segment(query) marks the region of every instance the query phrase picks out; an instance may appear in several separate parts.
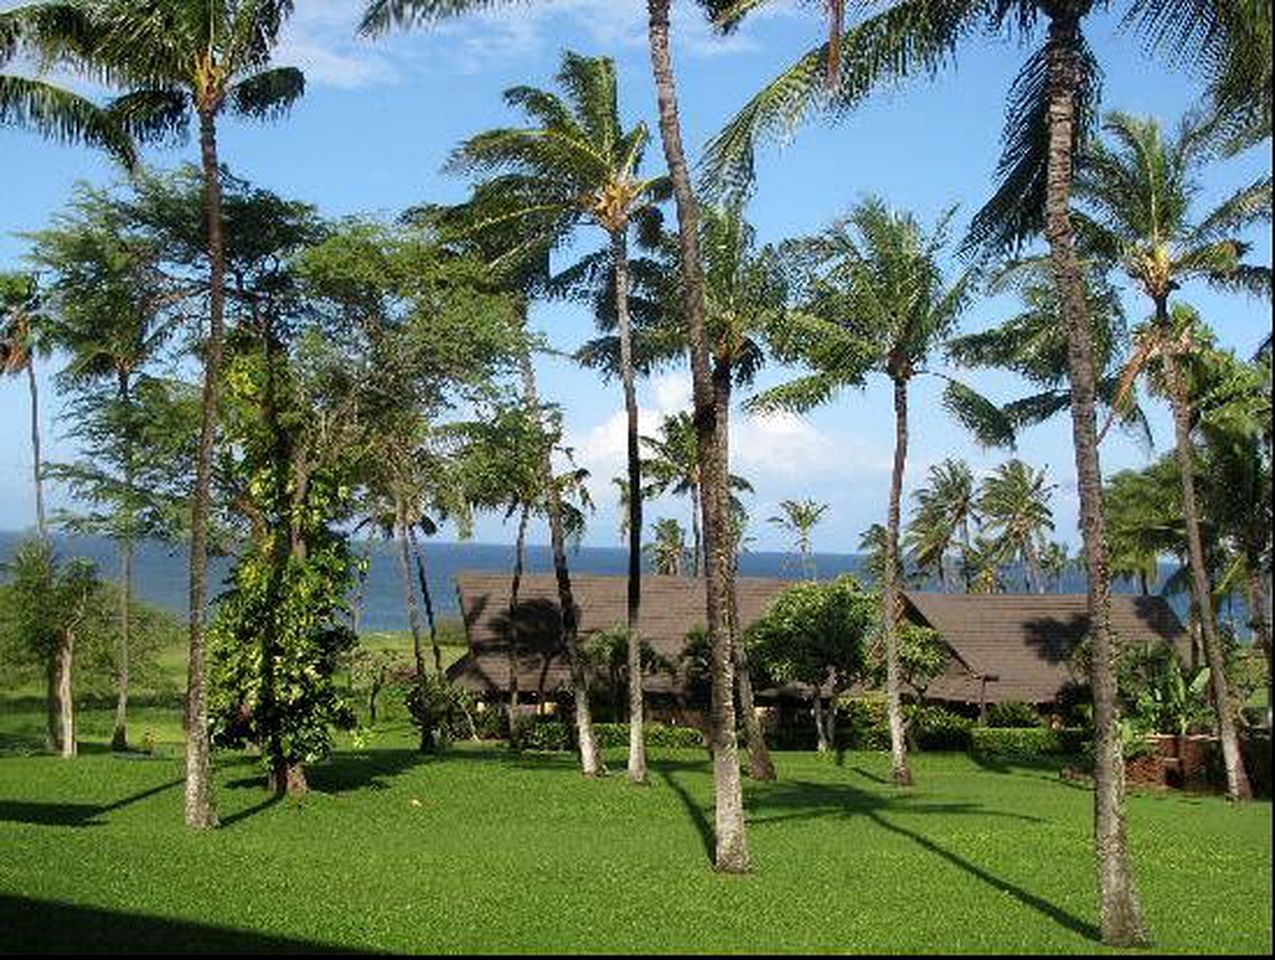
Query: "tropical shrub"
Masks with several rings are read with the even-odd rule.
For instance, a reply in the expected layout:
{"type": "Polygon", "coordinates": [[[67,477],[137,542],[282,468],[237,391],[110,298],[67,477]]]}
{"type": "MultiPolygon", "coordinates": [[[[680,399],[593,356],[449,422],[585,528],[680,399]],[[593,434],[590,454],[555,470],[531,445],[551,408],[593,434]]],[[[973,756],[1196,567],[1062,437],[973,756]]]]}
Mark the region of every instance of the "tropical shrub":
{"type": "Polygon", "coordinates": [[[1020,701],[1006,701],[989,705],[987,709],[987,726],[995,728],[1026,728],[1043,725],[1043,719],[1033,705],[1020,701]]]}
{"type": "MultiPolygon", "coordinates": [[[[696,748],[704,746],[704,736],[696,727],[676,726],[659,723],[648,723],[644,728],[647,748],[696,748]]],[[[600,747],[623,747],[629,744],[630,729],[628,723],[596,723],[593,728],[600,747]]]]}
{"type": "MultiPolygon", "coordinates": [[[[918,749],[925,751],[964,751],[970,748],[970,732],[974,725],[973,720],[942,707],[929,705],[906,705],[904,709],[912,738],[918,749]]],[[[888,747],[888,727],[886,737],[888,747]]]]}
{"type": "Polygon", "coordinates": [[[999,759],[1032,760],[1047,756],[1084,755],[1086,746],[1092,742],[1090,732],[1077,728],[1053,729],[1041,726],[1018,728],[973,727],[970,732],[970,751],[976,755],[999,759]]]}

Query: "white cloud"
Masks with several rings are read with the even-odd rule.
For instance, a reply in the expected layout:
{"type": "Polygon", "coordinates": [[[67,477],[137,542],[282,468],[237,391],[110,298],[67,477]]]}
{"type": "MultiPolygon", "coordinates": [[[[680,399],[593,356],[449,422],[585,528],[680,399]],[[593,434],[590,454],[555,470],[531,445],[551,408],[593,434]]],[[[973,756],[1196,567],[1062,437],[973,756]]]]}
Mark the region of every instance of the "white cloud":
{"type": "MultiPolygon", "coordinates": [[[[346,89],[393,83],[412,71],[433,66],[473,74],[552,51],[561,45],[564,31],[583,32],[590,47],[612,56],[643,50],[647,42],[646,4],[641,0],[547,0],[531,5],[513,4],[405,32],[397,29],[372,41],[356,37],[358,9],[346,0],[305,0],[285,28],[276,62],[301,66],[312,84],[346,89]]],[[[758,49],[751,20],[728,36],[717,35],[694,4],[675,4],[673,35],[679,53],[694,58],[720,57],[758,49]]],[[[760,11],[752,21],[792,15],[793,4],[785,0],[760,11]]]]}

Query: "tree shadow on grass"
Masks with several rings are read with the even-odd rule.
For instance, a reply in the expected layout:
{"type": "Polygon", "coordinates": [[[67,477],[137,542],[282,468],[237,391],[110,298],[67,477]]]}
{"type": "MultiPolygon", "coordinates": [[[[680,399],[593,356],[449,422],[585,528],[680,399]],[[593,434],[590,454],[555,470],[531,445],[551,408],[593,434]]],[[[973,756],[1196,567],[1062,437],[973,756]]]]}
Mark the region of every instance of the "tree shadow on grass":
{"type": "Polygon", "coordinates": [[[673,776],[674,770],[679,767],[684,768],[689,765],[678,763],[661,763],[651,763],[652,767],[679,798],[689,818],[699,834],[706,856],[710,863],[716,863],[715,839],[715,831],[703,809],[687,788],[673,776]]]}
{"type": "Polygon", "coordinates": [[[101,953],[146,953],[167,954],[177,952],[224,954],[302,954],[347,952],[335,946],[274,936],[253,931],[232,929],[113,910],[78,906],[18,896],[0,895],[0,931],[5,952],[50,954],[101,953]]]}
{"type": "Polygon", "coordinates": [[[139,792],[108,804],[61,803],[15,800],[0,800],[0,822],[16,822],[34,825],[84,827],[104,825],[103,816],[184,783],[184,779],[180,778],[139,792]]]}
{"type": "MultiPolygon", "coordinates": [[[[1032,823],[1044,822],[1044,818],[987,808],[971,802],[930,803],[905,792],[884,796],[845,784],[827,784],[796,780],[790,780],[752,786],[749,792],[749,827],[762,828],[779,822],[837,817],[848,818],[862,816],[883,830],[905,838],[999,892],[1003,892],[1065,928],[1095,943],[1101,940],[1097,927],[1021,886],[1004,879],[919,832],[899,825],[884,815],[892,811],[911,814],[965,815],[1002,818],[1032,823]]],[[[707,765],[683,762],[652,765],[680,799],[698,833],[710,863],[714,860],[715,833],[705,810],[675,774],[693,769],[704,771],[707,765]]],[[[856,768],[855,772],[880,783],[880,779],[856,768]]]]}

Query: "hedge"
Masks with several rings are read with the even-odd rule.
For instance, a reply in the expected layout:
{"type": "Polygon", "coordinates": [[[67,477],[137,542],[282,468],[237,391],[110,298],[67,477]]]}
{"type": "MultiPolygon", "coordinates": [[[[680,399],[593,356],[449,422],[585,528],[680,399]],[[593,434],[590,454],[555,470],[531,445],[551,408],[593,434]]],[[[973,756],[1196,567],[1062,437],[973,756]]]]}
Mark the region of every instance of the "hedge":
{"type": "MultiPolygon", "coordinates": [[[[569,751],[575,748],[575,734],[574,725],[555,717],[537,717],[524,723],[521,730],[523,749],[543,751],[569,751]]],[[[704,738],[697,728],[653,723],[645,726],[647,748],[699,748],[704,746],[704,738]]],[[[595,737],[600,747],[625,747],[629,744],[630,726],[625,723],[594,723],[595,737]]]]}
{"type": "Polygon", "coordinates": [[[1028,760],[1047,755],[1081,755],[1090,737],[1085,730],[1077,728],[1052,729],[1047,727],[993,728],[975,727],[970,732],[970,748],[972,753],[987,757],[1028,760]]]}

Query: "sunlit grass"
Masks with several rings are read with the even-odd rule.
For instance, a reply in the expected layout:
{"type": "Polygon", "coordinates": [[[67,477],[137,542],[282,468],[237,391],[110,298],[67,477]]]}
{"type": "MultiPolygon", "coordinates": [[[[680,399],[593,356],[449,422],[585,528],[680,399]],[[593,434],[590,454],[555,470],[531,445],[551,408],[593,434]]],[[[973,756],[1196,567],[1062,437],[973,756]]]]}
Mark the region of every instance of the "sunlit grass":
{"type": "MultiPolygon", "coordinates": [[[[746,785],[754,872],[746,877],[719,876],[710,869],[711,772],[703,751],[657,753],[650,787],[634,788],[624,780],[622,751],[609,754],[613,775],[598,783],[581,778],[566,755],[511,756],[503,747],[461,745],[438,759],[413,753],[410,729],[400,724],[379,731],[364,750],[350,745],[310,772],[314,792],[302,802],[269,802],[256,762],[246,755],[219,754],[217,799],[224,827],[208,835],[193,834],[182,826],[181,745],[161,740],[154,755],[112,756],[93,738],[74,762],[41,756],[0,759],[0,923],[6,949],[94,950],[130,947],[279,951],[321,945],[406,952],[519,951],[1087,952],[1095,950],[1096,907],[1090,833],[1091,793],[1046,769],[982,767],[961,754],[917,757],[918,787],[903,793],[888,785],[888,756],[847,753],[840,764],[803,754],[778,753],[779,782],[746,785]]],[[[1269,953],[1271,946],[1271,807],[1265,802],[1233,807],[1218,797],[1149,792],[1130,796],[1130,821],[1139,881],[1159,950],[1269,953]]]]}

